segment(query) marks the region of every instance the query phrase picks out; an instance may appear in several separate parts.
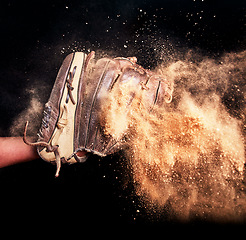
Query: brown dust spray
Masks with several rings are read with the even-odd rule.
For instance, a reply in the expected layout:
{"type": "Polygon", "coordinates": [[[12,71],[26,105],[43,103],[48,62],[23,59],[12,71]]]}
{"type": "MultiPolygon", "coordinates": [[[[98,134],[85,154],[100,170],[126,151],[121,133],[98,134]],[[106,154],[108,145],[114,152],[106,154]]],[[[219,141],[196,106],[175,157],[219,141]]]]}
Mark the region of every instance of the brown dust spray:
{"type": "Polygon", "coordinates": [[[196,56],[189,53],[185,60],[173,62],[158,66],[155,71],[174,84],[173,102],[159,107],[155,107],[151,112],[147,111],[141,99],[141,94],[137,94],[129,111],[124,111],[131,86],[122,86],[112,92],[108,98],[109,102],[106,119],[106,131],[115,137],[119,137],[125,132],[130,132],[127,134],[130,150],[128,156],[131,167],[136,193],[143,199],[145,204],[149,206],[168,209],[174,219],[185,220],[200,218],[215,221],[240,221],[246,218],[246,199],[244,181],[245,146],[244,141],[245,116],[244,95],[246,88],[245,80],[246,52],[227,54],[217,61],[209,58],[196,60],[196,56]],[[239,109],[233,115],[225,105],[225,96],[231,100],[229,108],[235,109],[235,105],[241,104],[239,109]],[[236,102],[239,96],[241,102],[236,102]]]}

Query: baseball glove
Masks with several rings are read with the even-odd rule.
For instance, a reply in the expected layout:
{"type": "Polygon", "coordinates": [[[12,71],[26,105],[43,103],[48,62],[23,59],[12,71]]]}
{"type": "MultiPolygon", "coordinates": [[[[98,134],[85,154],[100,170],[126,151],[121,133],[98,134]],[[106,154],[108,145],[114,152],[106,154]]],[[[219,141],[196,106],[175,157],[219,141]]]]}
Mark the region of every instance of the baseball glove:
{"type": "Polygon", "coordinates": [[[133,87],[129,94],[125,108],[129,109],[134,98],[139,91],[143,92],[143,100],[150,112],[155,104],[160,104],[165,101],[170,102],[172,98],[172,87],[165,79],[138,65],[135,57],[128,58],[120,57],[112,59],[108,58],[102,58],[96,61],[94,58],[95,53],[93,51],[88,55],[81,52],[75,52],[67,56],[63,62],[58,74],[48,101],[45,105],[41,126],[38,132],[38,140],[34,144],[28,141],[26,135],[28,123],[26,123],[23,140],[26,144],[37,147],[38,154],[46,161],[56,163],[57,169],[55,176],[58,177],[61,166],[61,163],[69,163],[84,162],[90,154],[95,154],[103,157],[122,149],[125,143],[124,136],[124,132],[117,136],[105,132],[105,124],[102,117],[105,113],[104,105],[107,104],[107,96],[116,88],[120,86],[125,86],[130,83],[133,87]]]}

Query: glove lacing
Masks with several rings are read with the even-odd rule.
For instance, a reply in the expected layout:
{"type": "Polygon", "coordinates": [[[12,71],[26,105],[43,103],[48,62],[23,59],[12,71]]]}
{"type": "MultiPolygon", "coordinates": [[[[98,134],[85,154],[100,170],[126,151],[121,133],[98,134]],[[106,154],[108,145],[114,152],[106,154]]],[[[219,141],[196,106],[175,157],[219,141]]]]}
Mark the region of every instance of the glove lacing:
{"type": "Polygon", "coordinates": [[[57,168],[56,172],[55,177],[58,177],[59,175],[60,170],[61,166],[61,158],[58,150],[59,146],[60,145],[57,145],[53,146],[44,141],[36,142],[33,143],[28,141],[26,135],[28,124],[28,120],[25,125],[24,133],[23,137],[23,141],[28,145],[38,147],[36,146],[40,146],[45,147],[47,152],[54,152],[55,158],[57,160],[55,160],[57,168]]]}

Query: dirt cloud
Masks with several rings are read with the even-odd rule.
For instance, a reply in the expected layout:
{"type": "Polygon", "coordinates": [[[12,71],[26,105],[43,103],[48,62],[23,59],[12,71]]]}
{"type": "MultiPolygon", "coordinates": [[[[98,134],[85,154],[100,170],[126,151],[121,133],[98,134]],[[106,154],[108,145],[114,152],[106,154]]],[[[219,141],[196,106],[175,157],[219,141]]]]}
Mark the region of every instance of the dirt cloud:
{"type": "Polygon", "coordinates": [[[115,136],[127,130],[129,131],[128,137],[130,150],[128,156],[131,167],[136,192],[150,208],[155,207],[167,209],[173,219],[186,220],[199,218],[220,221],[240,221],[246,218],[246,199],[244,181],[245,148],[244,139],[245,117],[245,80],[246,52],[227,54],[217,60],[199,57],[195,54],[188,53],[185,59],[158,66],[156,71],[175,85],[172,103],[157,107],[150,112],[144,107],[140,94],[136,96],[129,111],[122,111],[121,107],[129,93],[129,87],[122,87],[116,91],[112,92],[110,107],[107,115],[108,127],[108,132],[115,136]],[[227,98],[231,93],[231,98],[227,98]]]}

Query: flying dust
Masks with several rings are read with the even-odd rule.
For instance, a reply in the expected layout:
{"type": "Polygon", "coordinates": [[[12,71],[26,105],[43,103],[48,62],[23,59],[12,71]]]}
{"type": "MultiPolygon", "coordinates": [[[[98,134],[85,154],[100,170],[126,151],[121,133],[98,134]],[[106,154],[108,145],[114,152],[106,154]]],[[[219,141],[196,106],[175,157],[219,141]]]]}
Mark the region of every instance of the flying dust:
{"type": "Polygon", "coordinates": [[[246,85],[245,81],[246,51],[238,53],[229,53],[217,60],[206,58],[197,58],[196,54],[188,53],[183,60],[167,63],[159,66],[154,70],[174,84],[173,102],[153,109],[149,111],[140,92],[136,94],[131,106],[127,111],[125,109],[129,102],[128,96],[132,92],[131,83],[127,86],[122,86],[110,93],[106,119],[106,131],[116,138],[121,137],[126,131],[129,144],[128,156],[136,192],[147,206],[154,209],[166,209],[170,214],[171,218],[185,221],[193,219],[205,219],[211,221],[243,221],[246,217],[246,196],[244,178],[245,148],[244,142],[245,116],[245,95],[246,85]]]}
{"type": "Polygon", "coordinates": [[[30,121],[30,126],[29,130],[32,134],[31,139],[32,137],[34,142],[36,139],[36,134],[40,126],[40,121],[36,121],[42,118],[43,107],[38,97],[37,90],[36,88],[32,88],[30,89],[26,89],[24,94],[26,94],[30,96],[30,100],[28,104],[26,109],[24,111],[17,115],[13,122],[13,123],[9,130],[12,137],[15,136],[22,136],[23,134],[23,123],[27,121],[30,121]]]}

